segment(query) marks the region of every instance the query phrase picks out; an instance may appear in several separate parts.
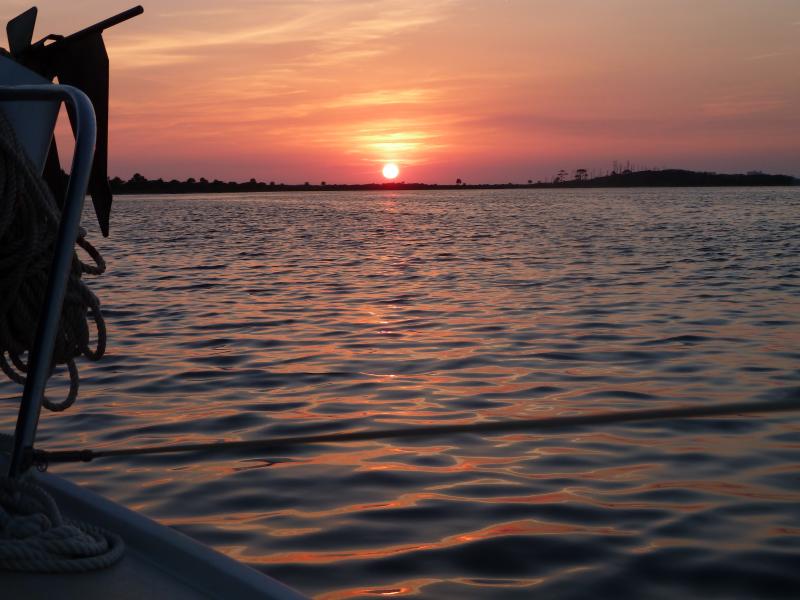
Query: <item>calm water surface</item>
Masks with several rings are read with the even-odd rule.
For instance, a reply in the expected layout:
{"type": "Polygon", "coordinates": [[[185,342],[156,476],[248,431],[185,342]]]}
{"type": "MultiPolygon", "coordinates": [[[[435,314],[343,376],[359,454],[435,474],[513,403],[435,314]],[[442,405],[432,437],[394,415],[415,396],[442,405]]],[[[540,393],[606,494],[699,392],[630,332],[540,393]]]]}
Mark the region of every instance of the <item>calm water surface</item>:
{"type": "MultiPolygon", "coordinates": [[[[82,365],[82,397],[69,412],[42,416],[40,447],[108,447],[240,439],[410,425],[474,422],[615,410],[797,397],[800,389],[800,188],[278,194],[119,198],[111,240],[94,238],[109,262],[109,273],[93,282],[105,308],[110,334],[109,354],[100,365],[82,365]]],[[[393,595],[432,598],[520,598],[797,597],[800,577],[800,417],[776,414],[618,426],[558,435],[464,435],[426,440],[311,447],[280,455],[163,457],[116,460],[52,469],[281,579],[306,594],[328,599],[393,595]]],[[[8,431],[16,406],[6,401],[0,424],[8,431]]],[[[2,383],[0,395],[13,398],[17,388],[2,383]]]]}

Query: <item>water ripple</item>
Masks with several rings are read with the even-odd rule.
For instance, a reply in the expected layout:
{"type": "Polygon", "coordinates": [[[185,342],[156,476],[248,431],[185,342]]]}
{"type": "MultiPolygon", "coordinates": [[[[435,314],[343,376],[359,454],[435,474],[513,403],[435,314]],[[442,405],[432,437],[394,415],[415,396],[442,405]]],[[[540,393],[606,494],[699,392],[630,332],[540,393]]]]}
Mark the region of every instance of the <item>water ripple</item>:
{"type": "MultiPolygon", "coordinates": [[[[92,283],[102,300],[110,331],[109,354],[99,365],[82,365],[82,397],[70,412],[42,417],[41,447],[103,447],[226,440],[424,424],[461,423],[611,410],[797,397],[800,393],[797,342],[800,337],[800,189],[695,189],[286,194],[119,198],[112,238],[100,241],[110,272],[92,283]]],[[[286,581],[306,593],[329,599],[394,595],[427,598],[548,598],[795,597],[800,557],[800,427],[795,416],[769,415],[636,424],[557,435],[505,434],[299,448],[276,455],[158,456],[62,467],[57,471],[286,581]]],[[[12,426],[15,404],[9,401],[0,413],[6,430],[12,426]]],[[[0,383],[0,396],[14,397],[16,388],[0,383]]]]}

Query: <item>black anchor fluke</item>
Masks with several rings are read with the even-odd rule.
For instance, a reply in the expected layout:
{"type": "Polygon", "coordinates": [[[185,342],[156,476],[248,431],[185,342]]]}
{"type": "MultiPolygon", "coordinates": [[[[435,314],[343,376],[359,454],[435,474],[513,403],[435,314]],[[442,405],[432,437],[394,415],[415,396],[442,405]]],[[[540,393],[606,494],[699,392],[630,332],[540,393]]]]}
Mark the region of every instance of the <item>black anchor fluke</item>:
{"type": "MultiPolygon", "coordinates": [[[[97,138],[89,188],[98,222],[104,236],[108,236],[112,196],[107,174],[108,136],[109,61],[102,35],[104,30],[143,13],[142,6],[136,6],[68,36],[50,35],[32,44],[37,9],[33,7],[8,22],[7,31],[11,58],[28,68],[51,80],[57,77],[60,83],[74,86],[86,93],[94,106],[97,122],[97,138]]],[[[43,177],[60,203],[66,192],[66,178],[60,164],[56,145],[53,139],[45,165],[43,177]]],[[[74,130],[74,115],[70,114],[70,120],[74,130]]]]}

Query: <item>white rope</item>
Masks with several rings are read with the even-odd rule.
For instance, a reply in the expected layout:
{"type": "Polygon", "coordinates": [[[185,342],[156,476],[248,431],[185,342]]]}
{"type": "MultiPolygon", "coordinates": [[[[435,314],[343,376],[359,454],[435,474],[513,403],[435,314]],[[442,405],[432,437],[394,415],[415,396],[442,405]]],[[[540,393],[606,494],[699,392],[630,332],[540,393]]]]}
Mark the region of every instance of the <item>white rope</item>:
{"type": "Polygon", "coordinates": [[[114,564],[123,556],[124,543],[118,535],[90,524],[64,519],[54,501],[43,489],[30,481],[0,477],[0,569],[19,571],[51,573],[81,572],[104,568],[114,564]]]}

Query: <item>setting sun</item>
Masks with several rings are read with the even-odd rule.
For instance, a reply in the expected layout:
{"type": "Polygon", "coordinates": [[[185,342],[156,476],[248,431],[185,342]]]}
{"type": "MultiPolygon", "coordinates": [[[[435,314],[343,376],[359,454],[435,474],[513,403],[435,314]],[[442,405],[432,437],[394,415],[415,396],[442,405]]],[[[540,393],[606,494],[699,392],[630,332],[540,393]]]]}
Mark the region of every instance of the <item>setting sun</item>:
{"type": "Polygon", "coordinates": [[[394,163],[388,163],[383,166],[382,172],[383,176],[387,179],[393,179],[397,177],[399,173],[399,167],[394,163]]]}

